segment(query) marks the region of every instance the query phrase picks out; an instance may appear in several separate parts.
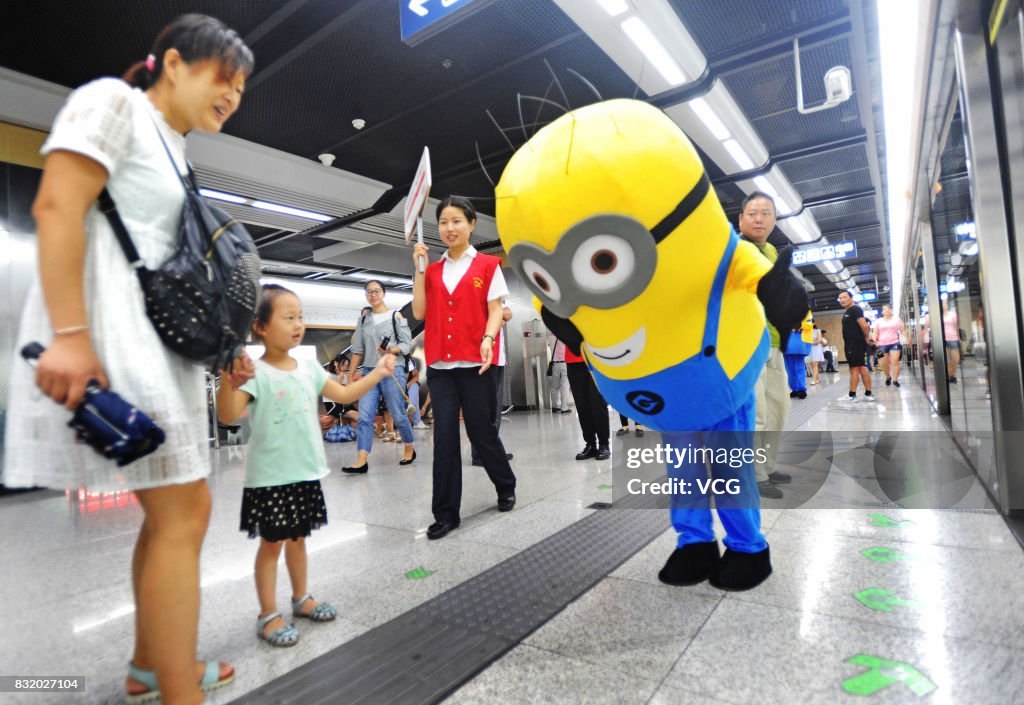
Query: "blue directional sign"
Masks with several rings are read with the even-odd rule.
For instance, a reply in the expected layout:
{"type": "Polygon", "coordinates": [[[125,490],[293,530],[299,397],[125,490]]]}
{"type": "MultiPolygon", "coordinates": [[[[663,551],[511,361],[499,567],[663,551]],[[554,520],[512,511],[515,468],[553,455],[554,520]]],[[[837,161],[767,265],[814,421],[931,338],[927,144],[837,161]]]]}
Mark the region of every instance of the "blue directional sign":
{"type": "Polygon", "coordinates": [[[876,301],[877,299],[877,294],[874,292],[863,291],[865,292],[859,292],[854,294],[852,298],[856,303],[876,301]]]}
{"type": "Polygon", "coordinates": [[[793,265],[800,266],[815,264],[823,261],[840,259],[857,256],[856,241],[849,241],[824,245],[800,248],[794,251],[793,258],[793,265]]]}
{"type": "Polygon", "coordinates": [[[427,39],[457,21],[489,4],[492,0],[399,0],[400,6],[401,32],[402,41],[412,46],[427,39]]]}

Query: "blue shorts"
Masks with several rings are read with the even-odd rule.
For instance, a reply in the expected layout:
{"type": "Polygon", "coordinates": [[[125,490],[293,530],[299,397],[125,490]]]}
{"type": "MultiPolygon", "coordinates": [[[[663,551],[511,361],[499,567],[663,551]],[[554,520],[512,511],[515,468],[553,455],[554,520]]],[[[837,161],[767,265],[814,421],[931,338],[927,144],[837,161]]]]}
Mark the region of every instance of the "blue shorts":
{"type": "Polygon", "coordinates": [[[944,346],[948,349],[957,350],[960,348],[960,341],[946,341],[944,346]]]}
{"type": "Polygon", "coordinates": [[[902,347],[900,343],[895,343],[887,345],[882,345],[878,346],[878,350],[883,353],[887,353],[893,351],[901,351],[902,347]]]}

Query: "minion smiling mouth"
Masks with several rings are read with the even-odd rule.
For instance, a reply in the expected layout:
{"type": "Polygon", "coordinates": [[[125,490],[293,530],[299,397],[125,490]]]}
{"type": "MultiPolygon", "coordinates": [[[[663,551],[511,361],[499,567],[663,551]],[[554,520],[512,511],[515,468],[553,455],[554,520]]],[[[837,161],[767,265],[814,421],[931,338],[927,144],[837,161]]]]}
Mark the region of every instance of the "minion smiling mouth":
{"type": "Polygon", "coordinates": [[[625,366],[637,360],[645,348],[645,327],[641,326],[637,331],[624,340],[612,346],[598,347],[585,343],[591,353],[603,363],[609,366],[625,366]]]}

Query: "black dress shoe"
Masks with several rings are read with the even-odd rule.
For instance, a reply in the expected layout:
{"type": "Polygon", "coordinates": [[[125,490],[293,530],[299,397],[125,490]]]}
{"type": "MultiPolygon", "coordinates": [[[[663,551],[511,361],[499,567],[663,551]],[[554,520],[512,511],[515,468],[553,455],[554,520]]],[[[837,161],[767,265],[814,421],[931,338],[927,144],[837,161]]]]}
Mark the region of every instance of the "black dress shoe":
{"type": "Polygon", "coordinates": [[[716,588],[728,591],[742,591],[752,589],[765,580],[772,572],[769,547],[758,553],[745,553],[737,552],[727,549],[710,576],[709,583],[716,588]]]}
{"type": "Polygon", "coordinates": [[[415,450],[414,450],[411,458],[407,459],[403,459],[399,461],[399,466],[405,466],[410,464],[415,461],[417,456],[415,450]]]}
{"type": "Polygon", "coordinates": [[[600,460],[604,460],[608,459],[611,455],[608,445],[601,445],[598,450],[594,456],[595,459],[600,460]]]}
{"type": "Polygon", "coordinates": [[[773,484],[786,484],[792,481],[791,475],[777,471],[768,474],[768,481],[773,484]]]}
{"type": "Polygon", "coordinates": [[[483,467],[483,461],[478,458],[472,458],[471,461],[471,465],[477,467],[483,467]]]}
{"type": "Polygon", "coordinates": [[[498,512],[507,512],[512,510],[516,502],[516,498],[514,494],[503,498],[499,497],[497,503],[498,512]]]}
{"type": "Polygon", "coordinates": [[[592,458],[596,456],[598,452],[597,448],[592,444],[588,443],[582,451],[575,456],[576,460],[583,460],[592,458]]]}
{"type": "Polygon", "coordinates": [[[719,548],[716,541],[689,544],[676,549],[671,555],[658,575],[659,580],[664,583],[677,586],[688,586],[697,584],[709,578],[719,561],[720,557],[719,548]]]}
{"type": "Polygon", "coordinates": [[[368,462],[360,466],[345,466],[341,468],[342,472],[350,474],[364,474],[368,472],[368,462]]]}
{"type": "Polygon", "coordinates": [[[512,460],[514,457],[515,456],[511,453],[506,453],[506,460],[512,460]]]}
{"type": "Polygon", "coordinates": [[[460,522],[451,523],[449,522],[436,522],[428,527],[426,535],[429,540],[436,540],[444,537],[451,531],[457,528],[460,524],[460,522]]]}

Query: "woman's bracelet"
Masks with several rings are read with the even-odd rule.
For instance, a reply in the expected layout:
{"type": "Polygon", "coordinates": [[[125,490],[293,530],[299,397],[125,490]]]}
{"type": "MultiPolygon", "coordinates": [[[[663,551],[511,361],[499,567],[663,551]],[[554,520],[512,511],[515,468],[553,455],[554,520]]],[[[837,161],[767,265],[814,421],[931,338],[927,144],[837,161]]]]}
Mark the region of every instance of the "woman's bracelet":
{"type": "Polygon", "coordinates": [[[495,341],[495,337],[489,334],[485,334],[482,339],[481,341],[482,343],[484,339],[490,338],[492,345],[495,341]]]}
{"type": "Polygon", "coordinates": [[[89,325],[78,325],[76,326],[71,326],[54,330],[54,334],[58,336],[69,335],[89,330],[89,325]]]}

